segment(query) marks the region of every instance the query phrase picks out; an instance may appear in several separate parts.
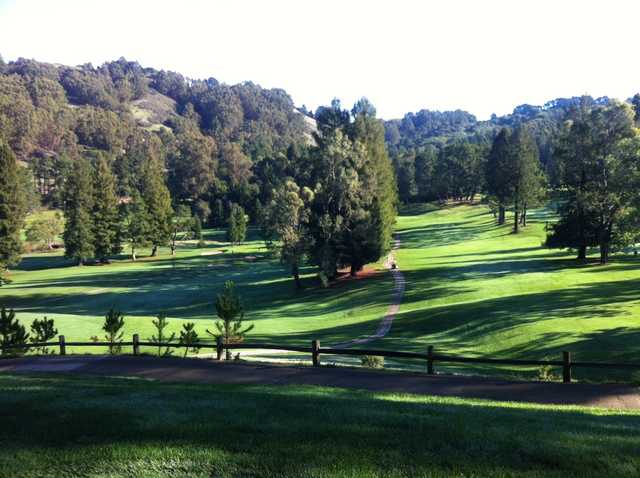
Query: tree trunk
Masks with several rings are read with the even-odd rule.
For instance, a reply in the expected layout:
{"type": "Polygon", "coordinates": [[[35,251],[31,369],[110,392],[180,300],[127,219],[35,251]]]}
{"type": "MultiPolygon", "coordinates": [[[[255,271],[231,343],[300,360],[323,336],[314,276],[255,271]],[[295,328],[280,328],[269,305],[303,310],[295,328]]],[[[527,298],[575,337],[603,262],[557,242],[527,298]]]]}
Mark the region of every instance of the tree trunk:
{"type": "Polygon", "coordinates": [[[527,206],[526,203],[523,207],[523,210],[521,216],[521,222],[523,227],[526,227],[527,223],[527,206]]]}
{"type": "Polygon", "coordinates": [[[577,260],[586,260],[586,253],[587,249],[586,245],[580,245],[578,249],[578,253],[577,260]]]}
{"type": "Polygon", "coordinates": [[[609,244],[608,242],[604,242],[600,244],[600,264],[604,264],[603,265],[608,263],[609,249],[609,244]]]}
{"type": "Polygon", "coordinates": [[[293,263],[295,264],[292,264],[292,275],[294,279],[295,283],[296,289],[301,289],[302,287],[299,274],[299,268],[297,263],[293,263]]]}
{"type": "Polygon", "coordinates": [[[172,244],[171,247],[171,255],[174,256],[175,256],[176,251],[176,247],[175,244],[172,244]]]}
{"type": "Polygon", "coordinates": [[[136,261],[137,257],[136,256],[136,250],[133,248],[132,247],[131,254],[131,259],[132,261],[136,261]]]}
{"type": "Polygon", "coordinates": [[[516,198],[514,205],[514,227],[513,231],[515,235],[519,233],[519,206],[518,201],[516,198]]]}
{"type": "Polygon", "coordinates": [[[356,277],[357,275],[358,270],[359,270],[357,266],[353,264],[352,264],[350,268],[350,276],[352,277],[356,277]]]}
{"type": "Polygon", "coordinates": [[[498,215],[498,223],[499,225],[503,225],[505,222],[505,209],[504,205],[500,204],[499,206],[498,215]]]}
{"type": "Polygon", "coordinates": [[[154,244],[152,248],[151,255],[151,257],[156,257],[157,255],[158,246],[154,244]]]}

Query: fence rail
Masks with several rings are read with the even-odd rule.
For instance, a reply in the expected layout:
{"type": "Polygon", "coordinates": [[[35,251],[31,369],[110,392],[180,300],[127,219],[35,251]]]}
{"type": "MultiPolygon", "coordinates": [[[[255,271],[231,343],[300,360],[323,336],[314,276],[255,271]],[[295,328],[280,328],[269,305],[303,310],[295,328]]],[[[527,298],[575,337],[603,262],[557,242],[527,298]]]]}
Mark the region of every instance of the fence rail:
{"type": "Polygon", "coordinates": [[[321,347],[319,340],[313,340],[310,347],[281,345],[265,343],[238,343],[224,344],[220,337],[215,343],[198,343],[189,345],[173,342],[169,343],[163,342],[139,341],[139,334],[133,334],[132,341],[120,342],[66,342],[65,337],[60,335],[57,342],[45,342],[15,345],[2,345],[0,350],[27,350],[32,348],[53,347],[59,347],[59,355],[66,355],[66,347],[72,346],[87,347],[133,347],[133,355],[139,355],[141,346],[151,347],[192,348],[205,348],[216,349],[216,359],[221,361],[225,350],[258,349],[298,352],[311,354],[313,366],[317,367],[321,365],[320,355],[379,356],[393,358],[402,358],[422,360],[426,362],[427,374],[435,374],[435,362],[446,363],[528,366],[544,366],[563,367],[563,383],[571,383],[572,368],[599,368],[640,370],[640,364],[632,363],[584,362],[572,362],[571,353],[567,351],[562,352],[561,360],[541,360],[507,359],[476,357],[468,357],[435,353],[433,346],[429,346],[426,353],[368,349],[352,349],[329,347],[321,347]]]}

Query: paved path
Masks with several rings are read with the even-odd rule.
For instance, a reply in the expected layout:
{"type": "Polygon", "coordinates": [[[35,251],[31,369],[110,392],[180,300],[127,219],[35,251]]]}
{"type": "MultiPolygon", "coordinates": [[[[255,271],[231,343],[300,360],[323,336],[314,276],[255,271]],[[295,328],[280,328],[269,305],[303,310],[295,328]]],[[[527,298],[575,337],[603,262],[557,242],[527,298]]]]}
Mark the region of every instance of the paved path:
{"type": "Polygon", "coordinates": [[[389,306],[386,313],[374,334],[340,343],[333,345],[334,348],[346,348],[367,343],[383,337],[390,331],[393,321],[398,313],[406,285],[405,279],[396,262],[394,252],[399,249],[401,243],[400,239],[396,236],[392,250],[389,254],[385,262],[385,266],[391,271],[394,281],[394,293],[391,304],[389,306]],[[395,268],[392,266],[396,264],[395,268]]]}
{"type": "Polygon", "coordinates": [[[618,409],[640,409],[640,388],[628,385],[608,384],[564,384],[558,383],[506,381],[475,377],[445,376],[431,376],[415,373],[400,373],[338,367],[300,367],[269,364],[250,364],[174,357],[166,358],[122,356],[41,356],[0,360],[0,372],[11,373],[67,373],[106,376],[119,376],[136,377],[176,382],[192,382],[218,384],[300,384],[441,396],[449,396],[547,404],[567,404],[618,409]]]}

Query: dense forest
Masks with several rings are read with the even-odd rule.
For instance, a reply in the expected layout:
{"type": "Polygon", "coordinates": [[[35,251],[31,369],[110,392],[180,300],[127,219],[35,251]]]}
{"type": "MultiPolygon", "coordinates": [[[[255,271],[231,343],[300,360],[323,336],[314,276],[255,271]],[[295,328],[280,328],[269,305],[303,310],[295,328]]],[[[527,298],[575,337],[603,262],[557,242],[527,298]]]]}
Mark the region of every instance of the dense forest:
{"type": "MultiPolygon", "coordinates": [[[[72,67],[21,59],[7,63],[0,58],[0,227],[0,262],[4,271],[19,260],[25,213],[41,206],[64,210],[64,253],[78,262],[104,261],[126,249],[134,260],[140,247],[150,247],[154,256],[162,245],[175,250],[176,241],[187,233],[197,238],[203,225],[229,228],[229,241],[242,242],[248,222],[258,226],[267,244],[289,269],[298,286],[300,266],[313,263],[326,285],[345,267],[353,274],[388,251],[398,202],[472,200],[481,194],[502,224],[507,210],[514,211],[514,233],[526,225],[527,209],[540,204],[554,192],[562,220],[549,231],[549,246],[575,248],[583,259],[587,247],[599,245],[603,263],[611,250],[636,241],[637,122],[640,110],[639,94],[625,104],[608,98],[577,97],[556,99],[541,106],[520,105],[509,115],[479,121],[467,111],[420,111],[396,120],[380,121],[372,104],[363,98],[348,111],[337,100],[312,112],[295,106],[289,95],[281,89],[266,89],[249,82],[229,86],[213,78],[194,80],[173,72],[145,68],[124,58],[95,67],[90,64],[72,67]]],[[[61,225],[50,221],[31,233],[51,243],[61,225]]]]}

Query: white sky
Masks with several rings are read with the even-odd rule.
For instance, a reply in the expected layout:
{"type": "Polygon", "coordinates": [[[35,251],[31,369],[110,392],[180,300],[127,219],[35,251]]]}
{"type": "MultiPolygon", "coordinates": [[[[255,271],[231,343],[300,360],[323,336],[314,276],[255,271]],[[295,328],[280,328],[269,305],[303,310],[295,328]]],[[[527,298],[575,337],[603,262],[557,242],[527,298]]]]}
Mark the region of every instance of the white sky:
{"type": "Polygon", "coordinates": [[[96,65],[123,56],[149,67],[174,70],[193,78],[214,77],[229,84],[249,79],[265,87],[284,87],[298,104],[314,108],[338,96],[349,108],[358,97],[367,96],[378,109],[379,116],[389,119],[420,109],[465,109],[484,119],[492,113],[505,114],[521,103],[541,104],[556,97],[585,94],[626,98],[640,90],[640,60],[638,56],[638,23],[640,4],[637,0],[578,1],[570,0],[360,0],[212,0],[208,1],[86,0],[0,0],[0,53],[7,61],[22,57],[73,65],[90,62],[96,65]]]}

